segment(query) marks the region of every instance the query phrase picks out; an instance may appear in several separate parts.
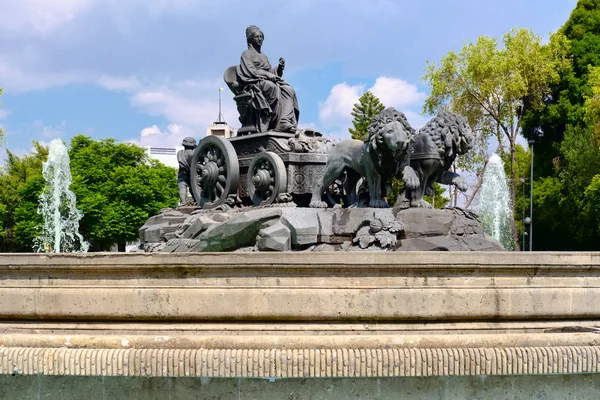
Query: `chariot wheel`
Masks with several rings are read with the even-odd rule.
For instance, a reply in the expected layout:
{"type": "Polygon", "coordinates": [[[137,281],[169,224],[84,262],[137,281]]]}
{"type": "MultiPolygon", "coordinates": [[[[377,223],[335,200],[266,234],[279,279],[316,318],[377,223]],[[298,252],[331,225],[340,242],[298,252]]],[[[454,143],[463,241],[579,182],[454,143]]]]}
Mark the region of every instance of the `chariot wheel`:
{"type": "Polygon", "coordinates": [[[237,192],[239,177],[239,162],[234,148],[230,142],[226,139],[214,136],[207,136],[199,142],[193,156],[190,175],[192,193],[197,204],[204,209],[210,209],[218,206],[224,204],[228,196],[237,192]]]}
{"type": "Polygon", "coordinates": [[[273,203],[279,194],[286,192],[287,186],[287,175],[285,166],[282,160],[276,153],[270,152],[261,152],[254,157],[250,164],[247,177],[247,187],[248,193],[252,201],[256,205],[267,205],[273,203]]]}

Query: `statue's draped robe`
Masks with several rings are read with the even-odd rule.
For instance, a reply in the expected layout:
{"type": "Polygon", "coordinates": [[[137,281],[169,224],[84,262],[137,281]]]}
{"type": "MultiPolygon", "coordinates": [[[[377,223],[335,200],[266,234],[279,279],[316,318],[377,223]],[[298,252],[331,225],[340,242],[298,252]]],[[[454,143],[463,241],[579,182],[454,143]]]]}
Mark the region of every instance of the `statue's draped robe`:
{"type": "Polygon", "coordinates": [[[288,84],[283,81],[273,82],[260,75],[260,71],[267,71],[277,75],[277,70],[272,68],[266,55],[258,52],[255,49],[251,48],[242,53],[240,65],[237,68],[237,74],[238,82],[244,86],[253,84],[258,90],[254,94],[253,103],[253,107],[260,111],[261,115],[266,117],[269,122],[268,127],[277,131],[284,132],[296,131],[299,115],[299,108],[298,103],[294,89],[288,84]]]}

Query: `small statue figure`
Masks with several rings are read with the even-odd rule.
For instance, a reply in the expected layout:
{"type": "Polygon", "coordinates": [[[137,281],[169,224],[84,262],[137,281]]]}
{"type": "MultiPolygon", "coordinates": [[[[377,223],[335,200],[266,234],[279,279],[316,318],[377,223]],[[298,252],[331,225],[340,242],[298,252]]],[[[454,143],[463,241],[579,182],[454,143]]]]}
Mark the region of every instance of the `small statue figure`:
{"type": "Polygon", "coordinates": [[[299,116],[299,107],[294,89],[282,80],[283,73],[285,66],[285,60],[280,58],[277,68],[272,68],[267,56],[261,50],[264,38],[263,32],[256,26],[252,25],[246,29],[246,36],[248,49],[242,53],[240,65],[228,68],[225,72],[224,79],[233,93],[240,115],[242,126],[238,131],[238,136],[253,133],[265,132],[271,130],[282,132],[294,133],[297,128],[299,116]]]}
{"type": "Polygon", "coordinates": [[[177,158],[179,166],[178,175],[178,185],[180,202],[182,205],[186,203],[188,196],[188,190],[190,190],[191,185],[190,176],[192,160],[195,148],[196,148],[196,140],[192,137],[185,137],[182,142],[183,150],[179,150],[177,154],[177,158]]]}
{"type": "Polygon", "coordinates": [[[423,199],[423,195],[434,195],[434,181],[446,185],[454,185],[458,190],[466,191],[468,187],[464,178],[458,174],[449,171],[456,157],[465,153],[472,148],[474,135],[465,118],[453,112],[442,110],[419,131],[415,138],[410,164],[418,177],[420,184],[417,188],[405,187],[404,191],[399,195],[397,204],[400,208],[417,207],[432,208],[430,204],[423,199]]]}
{"type": "Polygon", "coordinates": [[[330,150],[322,182],[315,188],[309,207],[327,207],[327,203],[320,201],[324,191],[328,187],[346,171],[346,187],[348,191],[348,201],[350,206],[360,206],[356,197],[357,190],[356,185],[361,177],[366,180],[368,192],[368,206],[378,208],[388,207],[387,202],[383,199],[391,193],[391,180],[400,174],[406,186],[412,188],[417,188],[419,184],[418,178],[410,166],[410,149],[413,142],[415,131],[409,124],[404,114],[392,108],[387,108],[375,118],[368,128],[368,134],[364,141],[349,139],[336,144],[330,150]]]}

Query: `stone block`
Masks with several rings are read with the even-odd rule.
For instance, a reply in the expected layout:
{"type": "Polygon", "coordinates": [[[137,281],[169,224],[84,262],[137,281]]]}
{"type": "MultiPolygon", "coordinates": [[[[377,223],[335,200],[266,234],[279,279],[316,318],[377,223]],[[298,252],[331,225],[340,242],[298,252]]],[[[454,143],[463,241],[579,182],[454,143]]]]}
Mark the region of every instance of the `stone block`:
{"type": "Polygon", "coordinates": [[[448,234],[455,218],[454,213],[436,209],[416,208],[401,209],[396,216],[400,218],[404,224],[407,239],[408,238],[430,237],[437,236],[444,236],[448,234]]]}
{"type": "Polygon", "coordinates": [[[266,209],[257,209],[238,214],[227,220],[219,224],[212,226],[197,237],[198,243],[191,251],[205,252],[226,251],[231,251],[241,247],[254,246],[259,231],[267,221],[281,217],[282,211],[277,208],[268,208],[266,209]]]}
{"type": "Polygon", "coordinates": [[[410,238],[401,240],[400,245],[395,251],[466,251],[469,249],[464,244],[460,242],[455,238],[448,236],[434,236],[432,237],[428,237],[410,238]]]}
{"type": "Polygon", "coordinates": [[[173,253],[178,252],[190,252],[192,248],[193,248],[198,244],[198,240],[181,238],[173,238],[168,240],[164,247],[162,248],[161,252],[169,252],[173,253]]]}
{"type": "Polygon", "coordinates": [[[151,242],[161,242],[164,229],[168,224],[163,222],[162,224],[158,224],[149,226],[145,229],[141,237],[141,241],[146,243],[151,242]]]}
{"type": "Polygon", "coordinates": [[[291,232],[286,225],[278,221],[278,222],[263,228],[259,231],[256,243],[259,251],[291,251],[291,232]]]}
{"type": "Polygon", "coordinates": [[[337,215],[335,211],[331,209],[325,209],[317,214],[318,218],[319,226],[319,234],[320,242],[328,243],[333,244],[340,244],[352,240],[352,233],[338,234],[334,233],[334,221],[337,215]]]}
{"type": "Polygon", "coordinates": [[[319,209],[303,208],[291,208],[287,209],[283,209],[283,211],[281,220],[289,229],[291,233],[291,242],[294,247],[301,247],[318,243],[319,233],[319,221],[317,216],[319,213],[319,209]]]}

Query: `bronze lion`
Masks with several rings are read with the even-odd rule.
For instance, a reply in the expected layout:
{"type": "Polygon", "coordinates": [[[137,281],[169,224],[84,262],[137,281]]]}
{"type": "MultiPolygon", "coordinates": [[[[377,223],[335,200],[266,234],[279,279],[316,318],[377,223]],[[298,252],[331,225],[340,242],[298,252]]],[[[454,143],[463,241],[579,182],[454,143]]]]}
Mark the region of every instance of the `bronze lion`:
{"type": "Polygon", "coordinates": [[[410,165],[418,177],[420,184],[417,188],[405,187],[402,194],[398,197],[399,206],[404,208],[409,207],[420,207],[431,208],[430,204],[422,198],[426,195],[434,195],[434,182],[446,185],[453,185],[462,192],[468,190],[465,178],[449,170],[456,157],[465,153],[472,148],[474,135],[465,118],[453,112],[442,110],[419,131],[414,140],[413,152],[410,157],[410,165]]]}
{"type": "Polygon", "coordinates": [[[356,185],[361,177],[366,181],[369,199],[367,203],[369,207],[382,208],[389,206],[384,198],[391,192],[392,179],[402,172],[402,178],[405,183],[406,187],[417,188],[419,184],[417,176],[410,166],[409,153],[416,132],[409,124],[404,114],[392,108],[387,108],[375,118],[368,128],[368,134],[364,141],[351,139],[345,140],[333,146],[330,152],[322,181],[315,187],[309,207],[327,207],[327,203],[322,200],[323,192],[346,171],[346,186],[348,190],[348,206],[358,206],[356,185]]]}

